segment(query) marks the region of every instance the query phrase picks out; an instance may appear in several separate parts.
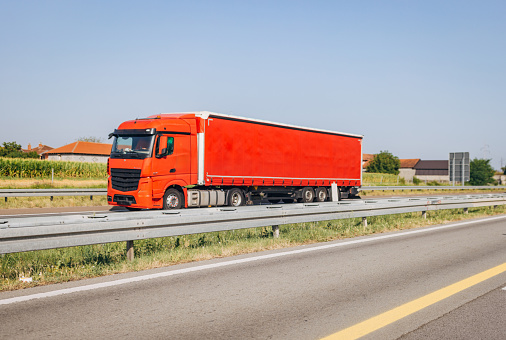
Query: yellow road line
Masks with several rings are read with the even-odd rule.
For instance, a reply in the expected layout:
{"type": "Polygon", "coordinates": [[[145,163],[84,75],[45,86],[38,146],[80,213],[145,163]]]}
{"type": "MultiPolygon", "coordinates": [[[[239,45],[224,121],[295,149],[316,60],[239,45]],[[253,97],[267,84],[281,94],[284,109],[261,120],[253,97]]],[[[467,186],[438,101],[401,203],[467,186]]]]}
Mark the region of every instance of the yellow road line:
{"type": "Polygon", "coordinates": [[[446,298],[504,272],[506,272],[506,262],[500,265],[468,278],[412,301],[352,326],[322,339],[323,340],[350,339],[357,339],[392,323],[446,298]]]}

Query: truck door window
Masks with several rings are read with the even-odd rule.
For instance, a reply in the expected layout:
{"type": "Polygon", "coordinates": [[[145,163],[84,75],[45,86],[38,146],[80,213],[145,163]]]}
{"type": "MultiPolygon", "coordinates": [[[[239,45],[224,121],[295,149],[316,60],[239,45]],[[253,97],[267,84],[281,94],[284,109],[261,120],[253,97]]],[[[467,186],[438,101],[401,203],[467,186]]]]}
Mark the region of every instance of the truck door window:
{"type": "Polygon", "coordinates": [[[162,135],[158,137],[155,150],[156,150],[156,156],[161,157],[169,155],[172,155],[174,151],[174,137],[170,137],[162,135]]]}

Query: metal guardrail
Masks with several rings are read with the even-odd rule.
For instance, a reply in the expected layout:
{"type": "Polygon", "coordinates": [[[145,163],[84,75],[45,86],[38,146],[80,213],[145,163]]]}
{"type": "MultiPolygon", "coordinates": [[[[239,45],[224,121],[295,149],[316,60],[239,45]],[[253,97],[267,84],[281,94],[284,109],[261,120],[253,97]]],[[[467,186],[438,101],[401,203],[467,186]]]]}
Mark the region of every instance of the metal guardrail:
{"type": "Polygon", "coordinates": [[[417,190],[499,190],[506,189],[506,186],[362,186],[361,191],[399,191],[412,190],[410,191],[417,190]]]}
{"type": "Polygon", "coordinates": [[[248,206],[237,208],[198,208],[175,211],[170,210],[146,211],[118,213],[104,213],[89,215],[26,217],[0,218],[0,254],[86,245],[125,241],[128,248],[132,248],[133,259],[133,241],[142,239],[240,229],[256,227],[277,226],[285,224],[374,216],[412,212],[421,212],[425,215],[427,211],[502,205],[506,204],[506,194],[486,194],[484,195],[448,196],[416,198],[364,200],[316,203],[248,206]]]}
{"type": "Polygon", "coordinates": [[[6,202],[8,197],[48,197],[61,196],[90,196],[90,200],[94,196],[102,196],[107,194],[107,189],[102,189],[97,189],[0,189],[0,197],[4,197],[6,202]]]}
{"type": "MultiPolygon", "coordinates": [[[[107,194],[107,189],[0,189],[0,197],[38,197],[73,196],[98,196],[107,194]]],[[[487,190],[506,189],[506,186],[363,186],[360,191],[385,191],[430,190],[471,190],[482,189],[487,190]]]]}

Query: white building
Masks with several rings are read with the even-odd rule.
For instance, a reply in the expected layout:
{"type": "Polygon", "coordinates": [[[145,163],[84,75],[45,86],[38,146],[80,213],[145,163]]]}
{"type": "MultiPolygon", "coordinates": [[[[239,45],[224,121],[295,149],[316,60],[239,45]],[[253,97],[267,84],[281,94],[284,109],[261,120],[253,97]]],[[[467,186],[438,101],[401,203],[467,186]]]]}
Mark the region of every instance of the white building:
{"type": "Polygon", "coordinates": [[[106,163],[111,151],[112,144],[97,143],[79,141],[45,152],[44,155],[46,155],[48,160],[67,161],[102,163],[106,163]]]}

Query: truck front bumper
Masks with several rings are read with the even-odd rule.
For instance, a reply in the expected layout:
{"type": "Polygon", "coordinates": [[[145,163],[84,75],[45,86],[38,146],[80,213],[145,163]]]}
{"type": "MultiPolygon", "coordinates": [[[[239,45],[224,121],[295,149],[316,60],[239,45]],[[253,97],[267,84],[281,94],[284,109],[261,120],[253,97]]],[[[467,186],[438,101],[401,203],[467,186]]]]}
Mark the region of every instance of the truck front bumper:
{"type": "Polygon", "coordinates": [[[107,196],[109,206],[110,205],[117,206],[121,206],[133,208],[143,208],[147,209],[160,208],[154,206],[153,198],[152,193],[152,179],[149,177],[145,178],[141,178],[139,182],[138,189],[134,191],[125,192],[113,189],[109,182],[107,196]]]}

